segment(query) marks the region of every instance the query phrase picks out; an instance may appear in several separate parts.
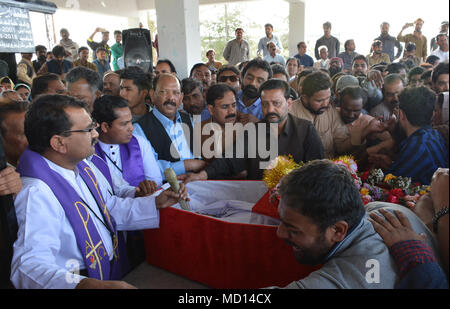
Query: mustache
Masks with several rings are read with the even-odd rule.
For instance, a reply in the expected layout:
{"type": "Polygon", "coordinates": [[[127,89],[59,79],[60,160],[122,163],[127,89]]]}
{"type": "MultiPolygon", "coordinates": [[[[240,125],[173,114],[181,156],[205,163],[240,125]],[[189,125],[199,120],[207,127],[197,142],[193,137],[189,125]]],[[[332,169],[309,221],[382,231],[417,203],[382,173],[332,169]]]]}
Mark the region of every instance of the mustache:
{"type": "Polygon", "coordinates": [[[163,106],[173,105],[171,106],[176,107],[177,107],[176,103],[172,101],[169,101],[169,100],[165,102],[164,101],[163,106]]]}
{"type": "Polygon", "coordinates": [[[234,118],[236,117],[236,114],[230,114],[226,116],[225,119],[234,118]]]}
{"type": "Polygon", "coordinates": [[[270,113],[268,113],[265,117],[266,120],[270,118],[271,116],[275,116],[279,119],[281,119],[281,116],[279,114],[272,112],[270,113]]]}

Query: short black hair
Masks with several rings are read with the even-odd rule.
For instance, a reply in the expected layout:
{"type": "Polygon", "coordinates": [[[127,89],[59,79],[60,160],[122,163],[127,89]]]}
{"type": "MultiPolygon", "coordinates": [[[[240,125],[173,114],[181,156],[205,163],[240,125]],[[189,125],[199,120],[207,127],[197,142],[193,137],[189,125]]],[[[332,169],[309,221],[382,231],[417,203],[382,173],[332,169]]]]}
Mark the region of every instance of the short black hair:
{"type": "Polygon", "coordinates": [[[221,67],[217,73],[217,79],[218,81],[220,76],[223,72],[230,71],[231,71],[236,74],[239,79],[240,77],[240,73],[238,69],[234,66],[230,65],[225,65],[221,67]]]}
{"type": "Polygon", "coordinates": [[[35,52],[38,53],[40,51],[47,51],[47,48],[45,46],[41,45],[36,45],[35,48],[35,52]]]}
{"type": "Polygon", "coordinates": [[[432,77],[432,75],[433,71],[431,70],[426,70],[426,71],[422,73],[421,78],[421,80],[425,81],[427,79],[432,77]]]}
{"type": "Polygon", "coordinates": [[[47,74],[39,76],[33,79],[31,90],[31,96],[32,98],[36,98],[40,95],[44,93],[48,90],[48,86],[51,81],[61,81],[60,77],[56,74],[52,73],[47,73],[47,74]]]}
{"type": "Polygon", "coordinates": [[[348,46],[352,40],[353,41],[355,40],[353,39],[349,39],[345,41],[344,46],[345,50],[347,50],[348,46]]]}
{"type": "Polygon", "coordinates": [[[52,49],[52,55],[53,53],[54,57],[64,57],[65,55],[65,50],[63,46],[57,45],[52,49]]]}
{"type": "Polygon", "coordinates": [[[68,116],[65,111],[68,107],[83,108],[88,114],[89,112],[87,104],[73,97],[62,95],[45,95],[40,97],[30,105],[30,107],[25,117],[24,129],[29,145],[29,149],[40,154],[44,153],[50,146],[50,139],[54,136],[70,130],[72,126],[68,116]]]}
{"type": "Polygon", "coordinates": [[[103,47],[101,46],[97,48],[95,52],[96,52],[96,54],[101,51],[107,52],[105,51],[107,50],[103,47]]]}
{"type": "Polygon", "coordinates": [[[209,67],[204,63],[198,63],[194,65],[190,71],[190,75],[188,76],[192,78],[194,70],[198,68],[203,66],[209,69],[209,67]]]}
{"type": "Polygon", "coordinates": [[[283,178],[280,188],[281,199],[286,206],[311,219],[313,223],[317,225],[320,231],[323,232],[329,227],[341,220],[347,222],[349,231],[360,222],[365,214],[364,206],[358,189],[350,172],[343,165],[335,164],[328,160],[314,160],[293,171],[283,178]]]}
{"type": "Polygon", "coordinates": [[[352,67],[354,63],[357,60],[363,60],[365,61],[367,66],[369,66],[368,60],[365,56],[361,55],[356,55],[358,56],[355,56],[352,62],[352,67]]]}
{"type": "Polygon", "coordinates": [[[402,69],[408,72],[408,71],[405,65],[401,63],[397,62],[398,63],[391,63],[388,65],[387,66],[385,71],[389,73],[387,74],[397,73],[398,75],[402,69]]]}
{"type": "Polygon", "coordinates": [[[308,97],[312,97],[316,92],[324,90],[331,89],[332,85],[332,82],[330,76],[325,73],[321,71],[317,71],[307,75],[303,81],[302,86],[302,95],[306,95],[308,97]]]}
{"type": "Polygon", "coordinates": [[[266,28],[267,27],[271,27],[269,28],[273,29],[273,25],[269,23],[267,23],[263,26],[266,28]]]}
{"type": "Polygon", "coordinates": [[[219,83],[219,84],[212,85],[212,86],[208,88],[206,96],[206,101],[208,105],[210,105],[214,106],[216,100],[224,98],[225,94],[229,92],[232,92],[236,97],[236,91],[232,87],[227,84],[223,83],[219,83]]]}
{"type": "Polygon", "coordinates": [[[434,65],[434,64],[436,61],[440,61],[440,58],[438,56],[434,55],[431,55],[426,58],[426,63],[428,63],[434,65]]]}
{"type": "Polygon", "coordinates": [[[89,84],[92,95],[93,94],[104,86],[102,80],[97,72],[83,66],[73,67],[67,74],[66,77],[67,86],[78,81],[82,79],[85,79],[88,84],[89,84]]]}
{"type": "Polygon", "coordinates": [[[443,62],[441,63],[440,63],[433,69],[432,74],[432,81],[434,85],[437,81],[440,75],[445,74],[449,75],[449,63],[447,62],[443,62]]]}
{"type": "Polygon", "coordinates": [[[364,89],[359,86],[348,86],[342,89],[340,93],[341,102],[343,100],[341,99],[348,95],[352,100],[363,99],[363,103],[365,98],[364,89]]]}
{"type": "Polygon", "coordinates": [[[176,69],[173,63],[168,59],[159,59],[157,63],[157,65],[161,63],[165,63],[169,65],[171,72],[172,73],[177,73],[176,69]]]}
{"type": "Polygon", "coordinates": [[[408,72],[408,80],[411,80],[412,76],[417,75],[422,75],[424,71],[426,70],[422,67],[417,66],[413,68],[408,72]]]}
{"type": "Polygon", "coordinates": [[[85,46],[81,46],[78,50],[78,54],[82,52],[84,50],[88,50],[89,52],[89,49],[85,46]]]}
{"type": "Polygon", "coordinates": [[[249,69],[253,67],[259,68],[269,73],[268,79],[271,79],[273,76],[273,72],[268,62],[264,60],[259,58],[256,58],[252,60],[248,62],[248,63],[242,71],[242,78],[244,79],[246,74],[248,70],[249,69]]]}
{"type": "Polygon", "coordinates": [[[434,110],[436,102],[436,94],[432,90],[424,86],[419,87],[406,88],[400,93],[399,98],[399,107],[404,113],[410,124],[416,127],[422,127],[431,125],[432,117],[434,110]]]}
{"type": "Polygon", "coordinates": [[[203,84],[199,81],[195,79],[191,78],[186,78],[182,80],[181,85],[181,92],[184,94],[189,94],[197,88],[199,88],[200,92],[203,93],[203,84]]]}
{"type": "Polygon", "coordinates": [[[283,74],[286,78],[288,82],[290,78],[284,66],[280,64],[276,63],[272,65],[271,66],[272,69],[273,75],[278,74],[283,74]]]}
{"type": "Polygon", "coordinates": [[[288,83],[282,80],[278,79],[269,79],[261,85],[258,91],[258,97],[261,97],[262,92],[266,90],[271,90],[278,89],[283,90],[284,96],[287,101],[290,97],[291,93],[291,88],[288,83]]]}
{"type": "Polygon", "coordinates": [[[132,80],[133,84],[137,87],[139,91],[148,90],[148,91],[151,89],[152,85],[152,81],[153,77],[152,74],[144,72],[142,69],[136,66],[131,66],[124,69],[123,70],[120,75],[120,79],[131,80],[132,80]]]}
{"type": "Polygon", "coordinates": [[[114,33],[114,35],[121,34],[123,33],[119,30],[115,30],[114,33]]]}
{"type": "Polygon", "coordinates": [[[117,119],[117,116],[113,109],[128,107],[128,103],[126,100],[119,96],[103,95],[95,100],[92,115],[93,119],[97,121],[98,124],[105,122],[110,126],[114,120],[117,119]]]}
{"type": "Polygon", "coordinates": [[[286,62],[286,68],[288,64],[288,63],[293,60],[295,60],[297,64],[298,67],[300,67],[301,63],[299,59],[295,57],[291,57],[287,59],[286,62]]]}
{"type": "Polygon", "coordinates": [[[27,111],[30,105],[30,102],[26,101],[11,101],[13,102],[4,103],[0,104],[0,131],[3,136],[6,134],[5,129],[2,124],[4,120],[8,114],[15,114],[22,113],[27,111]]]}

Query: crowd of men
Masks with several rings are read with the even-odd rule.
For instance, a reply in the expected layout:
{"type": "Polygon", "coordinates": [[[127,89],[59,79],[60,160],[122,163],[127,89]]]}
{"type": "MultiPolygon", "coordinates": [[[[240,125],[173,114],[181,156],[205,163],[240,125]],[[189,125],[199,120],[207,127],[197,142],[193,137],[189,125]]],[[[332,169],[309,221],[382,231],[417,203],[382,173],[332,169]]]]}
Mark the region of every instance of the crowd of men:
{"type": "Polygon", "coordinates": [[[170,167],[183,183],[209,179],[262,179],[264,169],[261,164],[272,158],[264,152],[254,150],[274,142],[277,155],[290,155],[297,162],[311,162],[284,179],[280,186],[282,200],[279,210],[281,220],[278,236],[292,246],[299,263],[324,266],[309,276],[288,286],[292,288],[375,288],[416,287],[429,276],[435,287],[447,287],[448,269],[448,108],[449,101],[448,22],[443,22],[440,33],[428,43],[421,30],[424,20],[415,20],[413,33],[402,35],[410,24],[404,26],[396,38],[389,35],[389,24],[384,21],[368,55],[356,53],[355,41],[348,38],[341,53],[339,39],[331,35],[332,23],[323,23],[324,35],[316,41],[314,58],[306,54],[306,42],[297,43],[298,53],[286,60],[280,53],[283,47],[271,24],[265,24],[265,36],[258,42],[258,58],[250,59],[249,43],[244,40],[244,28],[235,29],[236,38],[228,42],[223,52],[227,65],[215,60],[216,50],[207,50],[208,62],[195,64],[186,78],[180,79],[171,60],[159,58],[153,72],[145,72],[138,67],[124,67],[121,31],[114,31],[115,45],[109,46],[109,31],[98,27],[81,47],[70,39],[68,29],[60,29],[61,41],[49,53],[44,46],[36,45],[36,61],[31,54],[23,54],[17,68],[17,81],[8,77],[9,68],[1,63],[0,130],[8,167],[0,172],[0,195],[14,194],[19,229],[11,265],[11,284],[17,288],[90,288],[131,287],[121,280],[123,275],[143,261],[139,230],[159,227],[159,210],[188,198],[184,184],[178,194],[168,189],[155,198],[154,194],[167,180],[163,171],[170,167]],[[376,168],[432,187],[432,194],[418,204],[416,214],[394,205],[383,205],[396,213],[381,211],[386,220],[374,213],[379,207],[365,209],[350,174],[326,160],[341,155],[354,155],[361,171],[376,168]],[[407,274],[411,267],[395,266],[392,259],[398,262],[411,242],[417,245],[415,255],[426,255],[423,273],[407,274]],[[379,286],[363,280],[367,255],[377,259],[386,275],[379,286]],[[410,231],[406,238],[393,238],[386,230],[392,231],[401,227],[410,231]],[[443,256],[444,276],[432,251],[443,256]],[[79,273],[71,274],[67,260],[79,265],[79,273]],[[426,229],[431,217],[435,226],[435,236],[426,229]],[[435,237],[441,242],[438,249],[429,241],[435,237]],[[93,41],[98,32],[102,35],[100,42],[93,41]],[[427,242],[417,234],[428,233],[427,242]],[[236,128],[230,136],[227,131],[232,125],[236,128]],[[90,47],[94,61],[89,62],[90,47]]]}

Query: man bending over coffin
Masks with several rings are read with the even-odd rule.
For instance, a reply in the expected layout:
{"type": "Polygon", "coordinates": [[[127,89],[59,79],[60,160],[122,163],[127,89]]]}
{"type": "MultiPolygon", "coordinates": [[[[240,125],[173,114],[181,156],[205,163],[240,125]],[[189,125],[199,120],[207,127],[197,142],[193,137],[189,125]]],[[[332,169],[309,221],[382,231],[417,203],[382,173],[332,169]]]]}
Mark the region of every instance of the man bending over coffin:
{"type": "Polygon", "coordinates": [[[22,177],[23,189],[16,197],[15,204],[19,228],[18,237],[14,245],[14,253],[11,266],[11,281],[16,288],[129,288],[129,284],[119,281],[122,277],[127,256],[124,252],[123,240],[118,237],[117,230],[132,230],[159,227],[159,209],[175,204],[180,198],[187,199],[185,188],[182,186],[179,194],[169,191],[162,192],[158,197],[130,198],[121,199],[106,192],[111,189],[108,182],[94,165],[85,159],[93,155],[98,135],[86,104],[68,96],[53,95],[41,97],[35,101],[27,113],[25,121],[25,132],[30,146],[20,158],[18,169],[22,177]]]}
{"type": "Polygon", "coordinates": [[[99,135],[98,142],[95,146],[96,154],[102,158],[107,164],[110,171],[123,178],[131,185],[138,188],[135,196],[140,196],[153,193],[162,183],[162,176],[157,162],[154,156],[150,144],[147,139],[133,135],[132,115],[129,107],[127,101],[120,97],[106,95],[97,99],[94,104],[94,109],[92,116],[99,125],[99,135]]]}

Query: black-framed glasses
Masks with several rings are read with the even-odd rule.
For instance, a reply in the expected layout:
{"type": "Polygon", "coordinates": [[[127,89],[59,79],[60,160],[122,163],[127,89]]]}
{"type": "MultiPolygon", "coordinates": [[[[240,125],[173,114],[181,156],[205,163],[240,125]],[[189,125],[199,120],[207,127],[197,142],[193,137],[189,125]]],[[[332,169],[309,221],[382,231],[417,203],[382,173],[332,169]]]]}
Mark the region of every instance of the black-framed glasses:
{"type": "Polygon", "coordinates": [[[93,121],[91,125],[87,128],[86,129],[74,130],[63,131],[61,134],[63,135],[63,134],[80,133],[92,133],[92,131],[96,129],[99,126],[97,122],[95,121],[93,121]]]}
{"type": "Polygon", "coordinates": [[[223,76],[223,75],[219,77],[219,82],[226,82],[229,78],[230,82],[234,82],[233,83],[237,81],[238,77],[234,75],[228,76],[223,76]]]}

